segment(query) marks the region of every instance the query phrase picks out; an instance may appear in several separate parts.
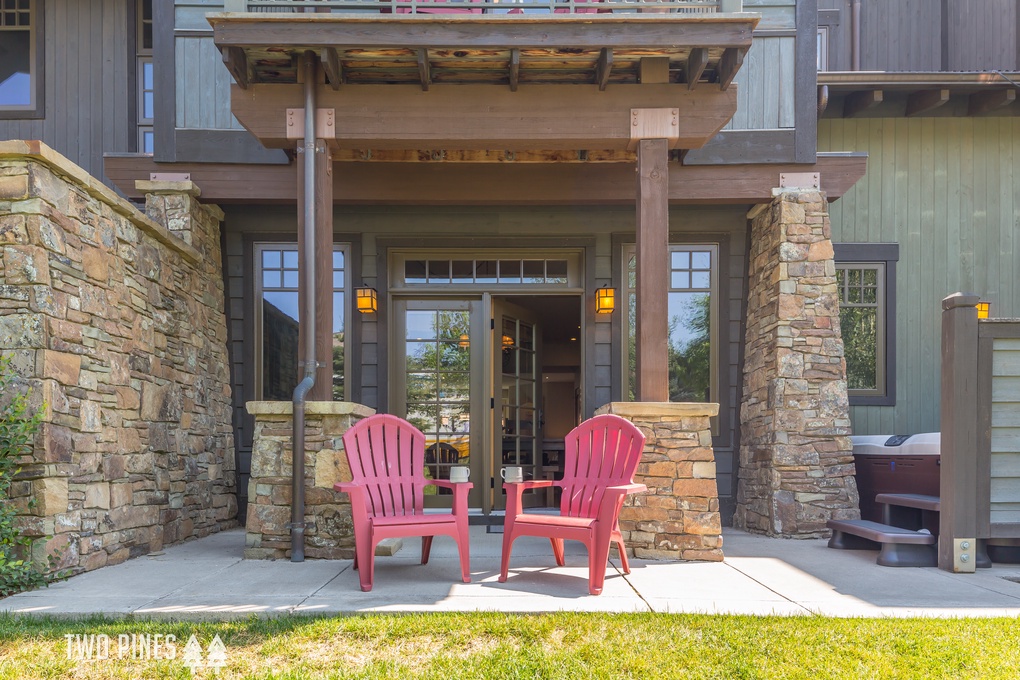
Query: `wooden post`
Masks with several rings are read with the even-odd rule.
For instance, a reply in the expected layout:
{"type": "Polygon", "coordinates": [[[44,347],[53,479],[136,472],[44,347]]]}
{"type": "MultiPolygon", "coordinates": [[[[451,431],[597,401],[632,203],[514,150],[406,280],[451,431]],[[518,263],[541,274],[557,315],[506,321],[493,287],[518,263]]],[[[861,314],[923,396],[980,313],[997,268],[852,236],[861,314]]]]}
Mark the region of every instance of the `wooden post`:
{"type": "Polygon", "coordinates": [[[980,297],[956,292],[943,300],[942,331],[941,414],[940,532],[938,554],[939,569],[957,572],[971,572],[975,570],[977,553],[977,438],[978,328],[976,306],[980,297]]]}
{"type": "Polygon", "coordinates": [[[638,402],[669,402],[667,345],[668,325],[668,141],[664,139],[641,139],[637,146],[637,163],[638,191],[636,229],[637,272],[636,283],[637,304],[636,311],[636,395],[638,402]]]}
{"type": "MultiPolygon", "coordinates": [[[[308,395],[309,401],[332,401],[332,342],[333,310],[332,256],[333,246],[333,189],[332,156],[324,140],[316,139],[316,158],[315,206],[316,218],[315,231],[316,273],[315,298],[316,320],[316,359],[321,365],[317,368],[315,385],[308,395]]],[[[306,265],[303,260],[302,239],[304,218],[303,200],[304,190],[304,170],[302,162],[297,162],[298,207],[298,235],[299,269],[303,272],[306,265]]],[[[303,368],[305,359],[303,335],[306,325],[299,324],[299,366],[303,368]]],[[[303,301],[306,291],[299,286],[299,309],[305,309],[303,301]]],[[[299,143],[298,148],[299,155],[305,152],[299,143]]]]}

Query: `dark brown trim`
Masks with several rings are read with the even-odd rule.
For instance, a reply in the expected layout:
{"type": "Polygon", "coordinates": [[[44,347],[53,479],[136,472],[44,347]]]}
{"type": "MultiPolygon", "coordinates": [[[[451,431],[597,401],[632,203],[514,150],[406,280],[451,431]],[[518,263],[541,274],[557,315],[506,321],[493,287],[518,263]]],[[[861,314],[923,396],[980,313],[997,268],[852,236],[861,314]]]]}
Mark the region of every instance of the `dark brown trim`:
{"type": "Polygon", "coordinates": [[[161,162],[176,162],[176,90],[174,25],[175,19],[174,3],[155,1],[153,5],[153,48],[154,106],[154,160],[161,162]]]}
{"type": "Polygon", "coordinates": [[[1020,338],[1020,324],[1017,319],[991,319],[983,320],[979,325],[979,338],[1014,339],[1020,338]]]}
{"type": "Polygon", "coordinates": [[[976,446],[977,440],[977,358],[978,324],[975,306],[979,300],[978,296],[957,293],[942,300],[941,339],[941,394],[940,423],[941,427],[940,522],[940,537],[938,551],[938,567],[953,572],[956,539],[977,539],[976,500],[977,482],[976,446]]]}
{"type": "Polygon", "coordinates": [[[940,47],[941,55],[941,71],[949,71],[950,57],[950,39],[949,4],[950,0],[940,0],[940,35],[941,43],[940,47]]]}
{"type": "Polygon", "coordinates": [[[764,129],[760,130],[725,130],[718,133],[700,149],[691,149],[686,155],[683,162],[685,166],[726,165],[781,163],[797,163],[795,147],[798,133],[793,129],[764,129]]]}
{"type": "MultiPolygon", "coordinates": [[[[30,56],[33,63],[31,77],[34,94],[32,101],[32,108],[0,108],[0,120],[31,120],[44,119],[46,115],[45,97],[46,87],[45,81],[46,59],[45,18],[44,0],[33,0],[30,9],[31,32],[30,43],[30,50],[34,45],[34,52],[30,56]]],[[[54,64],[58,69],[61,64],[54,64]]]]}
{"type": "Polygon", "coordinates": [[[897,283],[897,264],[899,257],[899,246],[895,243],[836,243],[834,247],[834,259],[835,263],[864,262],[885,263],[885,336],[884,369],[885,381],[883,394],[874,396],[849,395],[850,406],[894,406],[896,402],[896,375],[897,335],[896,331],[897,283]]]}
{"type": "MultiPolygon", "coordinates": [[[[447,162],[335,163],[335,200],[337,204],[476,205],[633,205],[636,198],[633,163],[463,163],[447,162]]],[[[820,172],[822,188],[831,202],[839,198],[864,175],[868,158],[865,154],[820,155],[815,165],[749,165],[685,166],[669,163],[669,199],[672,204],[748,204],[770,202],[781,172],[820,172]]],[[[292,165],[160,164],[147,157],[110,154],[105,156],[104,172],[113,184],[128,197],[140,197],[133,183],[138,179],[147,179],[150,172],[188,172],[203,191],[203,200],[225,203],[293,203],[296,199],[292,165]]]]}
{"type": "Polygon", "coordinates": [[[203,129],[195,128],[180,128],[175,130],[176,150],[176,162],[181,163],[269,164],[274,165],[287,165],[290,161],[285,151],[281,149],[266,149],[249,133],[244,130],[203,129]]]}
{"type": "Polygon", "coordinates": [[[816,52],[818,11],[817,0],[798,0],[796,7],[796,26],[798,35],[795,42],[795,119],[794,162],[803,163],[814,163],[816,159],[817,139],[817,56],[816,52]]]}

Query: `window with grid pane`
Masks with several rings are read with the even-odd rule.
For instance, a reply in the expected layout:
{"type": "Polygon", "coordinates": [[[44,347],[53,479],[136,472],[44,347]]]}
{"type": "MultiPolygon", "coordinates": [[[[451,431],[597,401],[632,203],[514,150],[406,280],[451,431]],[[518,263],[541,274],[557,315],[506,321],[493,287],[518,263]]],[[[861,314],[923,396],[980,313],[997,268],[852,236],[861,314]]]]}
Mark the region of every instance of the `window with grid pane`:
{"type": "Polygon", "coordinates": [[[884,318],[884,303],[885,265],[878,263],[838,263],[836,269],[840,308],[840,322],[847,368],[847,383],[851,394],[875,394],[884,389],[884,359],[885,349],[884,318]]]}
{"type": "Polygon", "coordinates": [[[42,95],[42,47],[40,0],[0,0],[0,118],[34,118],[43,116],[42,95]]]}

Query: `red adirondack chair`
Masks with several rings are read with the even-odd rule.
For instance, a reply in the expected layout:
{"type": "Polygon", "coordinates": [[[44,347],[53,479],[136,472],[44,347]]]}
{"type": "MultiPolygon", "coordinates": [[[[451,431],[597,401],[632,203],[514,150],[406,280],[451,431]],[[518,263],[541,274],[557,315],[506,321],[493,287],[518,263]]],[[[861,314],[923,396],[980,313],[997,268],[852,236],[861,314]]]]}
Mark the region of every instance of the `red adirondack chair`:
{"type": "Polygon", "coordinates": [[[406,420],[391,415],[377,414],[360,421],[343,434],[344,447],[354,481],[335,484],[336,491],[349,493],[351,498],[356,550],[354,568],[359,570],[361,589],[366,592],[372,590],[374,575],[374,555],[377,544],[384,538],[422,536],[422,565],[428,562],[433,536],[449,535],[457,542],[464,583],[470,583],[467,496],[472,484],[424,479],[424,464],[425,436],[406,420]],[[423,491],[426,484],[453,490],[453,512],[445,514],[423,514],[423,491]]]}
{"type": "Polygon", "coordinates": [[[594,417],[575,428],[565,437],[565,471],[562,481],[538,480],[504,484],[507,494],[500,582],[507,580],[512,543],[517,537],[525,535],[549,537],[557,565],[564,566],[563,539],[583,541],[587,549],[589,565],[589,591],[593,596],[602,593],[611,543],[618,545],[624,573],[630,573],[624,542],[618,526],[618,517],[624,498],[628,494],[647,490],[645,485],[633,483],[633,477],[641,457],[646,438],[632,423],[621,417],[607,414],[594,417]],[[554,486],[562,488],[560,515],[526,514],[522,512],[522,494],[526,489],[554,486]]]}

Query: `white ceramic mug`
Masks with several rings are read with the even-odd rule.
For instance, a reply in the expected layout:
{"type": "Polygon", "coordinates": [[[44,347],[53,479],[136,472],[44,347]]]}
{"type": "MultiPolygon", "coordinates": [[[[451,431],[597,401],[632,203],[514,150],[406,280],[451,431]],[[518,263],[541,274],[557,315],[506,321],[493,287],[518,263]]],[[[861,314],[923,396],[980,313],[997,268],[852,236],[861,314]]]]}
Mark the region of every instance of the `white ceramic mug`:
{"type": "Polygon", "coordinates": [[[519,466],[509,466],[501,469],[500,474],[504,481],[510,483],[523,482],[523,468],[519,466]]]}
{"type": "Polygon", "coordinates": [[[466,466],[454,466],[450,468],[450,482],[460,483],[469,482],[470,468],[466,466]]]}

